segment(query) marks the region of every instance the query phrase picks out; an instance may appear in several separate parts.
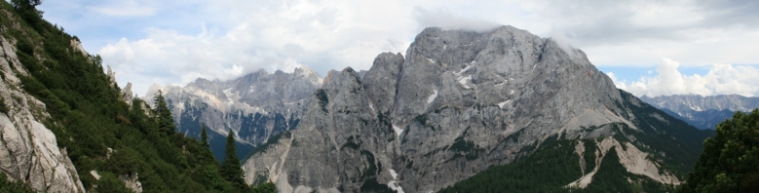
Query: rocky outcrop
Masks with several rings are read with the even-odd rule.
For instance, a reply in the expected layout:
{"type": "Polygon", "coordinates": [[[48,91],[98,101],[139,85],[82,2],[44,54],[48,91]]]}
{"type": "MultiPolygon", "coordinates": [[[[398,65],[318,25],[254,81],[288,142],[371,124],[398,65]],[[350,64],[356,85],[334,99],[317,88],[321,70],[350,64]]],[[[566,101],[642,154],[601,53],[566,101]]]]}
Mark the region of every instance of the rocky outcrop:
{"type": "Polygon", "coordinates": [[[115,71],[112,70],[110,66],[111,65],[107,65],[107,74],[106,74],[109,79],[109,81],[113,87],[114,86],[117,85],[115,71]]]}
{"type": "Polygon", "coordinates": [[[21,181],[28,184],[35,190],[45,192],[81,192],[85,191],[74,166],[68,157],[65,149],[60,149],[54,134],[40,122],[49,117],[45,110],[45,104],[22,90],[22,85],[16,74],[29,75],[15,56],[15,47],[11,41],[0,36],[0,69],[2,74],[2,81],[0,81],[0,95],[9,111],[5,113],[0,113],[0,171],[10,179],[14,181],[21,181]]]}
{"type": "Polygon", "coordinates": [[[126,174],[120,175],[118,176],[120,180],[121,180],[125,183],[125,187],[131,190],[135,193],[142,193],[143,191],[141,182],[139,182],[139,176],[137,172],[130,174],[126,174]]]}
{"type": "Polygon", "coordinates": [[[88,54],[84,49],[82,45],[82,44],[78,38],[74,38],[70,40],[70,46],[75,49],[75,51],[79,52],[80,53],[84,56],[86,57],[88,54]]]}
{"type": "Polygon", "coordinates": [[[132,91],[131,90],[132,84],[128,82],[125,88],[121,90],[121,94],[120,98],[124,101],[130,106],[132,105],[133,95],[132,91]]]}

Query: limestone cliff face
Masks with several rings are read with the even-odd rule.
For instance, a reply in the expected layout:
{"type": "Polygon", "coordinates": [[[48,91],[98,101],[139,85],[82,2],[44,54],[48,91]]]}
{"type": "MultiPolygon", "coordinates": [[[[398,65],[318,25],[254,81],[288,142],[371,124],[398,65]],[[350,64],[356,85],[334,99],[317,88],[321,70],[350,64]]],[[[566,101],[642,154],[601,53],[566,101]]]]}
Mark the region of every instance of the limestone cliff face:
{"type": "MultiPolygon", "coordinates": [[[[322,88],[315,92],[299,125],[286,136],[268,146],[262,147],[243,165],[249,183],[272,180],[285,192],[307,192],[315,190],[322,192],[371,192],[389,189],[400,192],[423,192],[436,191],[495,165],[508,164],[526,154],[549,138],[560,139],[575,139],[611,136],[620,131],[607,127],[592,127],[612,123],[627,124],[634,132],[639,132],[636,114],[624,105],[625,100],[609,78],[594,67],[582,51],[560,45],[556,42],[510,26],[505,26],[486,32],[477,32],[428,28],[419,34],[408,49],[405,57],[400,54],[383,53],[376,58],[372,67],[362,78],[350,68],[337,72],[333,71],[325,79],[322,88]]],[[[637,158],[644,154],[630,155],[637,158]]]]}
{"type": "Polygon", "coordinates": [[[368,95],[360,79],[360,75],[348,67],[341,72],[331,71],[325,79],[323,88],[316,91],[312,97],[307,110],[297,129],[279,139],[279,143],[262,150],[256,158],[247,160],[243,170],[250,172],[245,176],[249,183],[266,178],[276,182],[279,189],[285,192],[308,192],[316,190],[323,192],[364,192],[363,185],[366,181],[375,182],[389,176],[386,169],[392,165],[393,147],[397,138],[388,119],[376,112],[370,104],[368,95]]]}
{"type": "Polygon", "coordinates": [[[85,190],[74,167],[65,150],[58,147],[55,135],[40,122],[49,117],[45,109],[45,104],[24,91],[17,75],[29,75],[16,57],[14,41],[0,37],[0,73],[2,73],[2,81],[0,81],[0,97],[9,111],[0,113],[0,171],[0,175],[6,175],[12,180],[27,183],[35,190],[43,192],[84,192],[85,190]]]}

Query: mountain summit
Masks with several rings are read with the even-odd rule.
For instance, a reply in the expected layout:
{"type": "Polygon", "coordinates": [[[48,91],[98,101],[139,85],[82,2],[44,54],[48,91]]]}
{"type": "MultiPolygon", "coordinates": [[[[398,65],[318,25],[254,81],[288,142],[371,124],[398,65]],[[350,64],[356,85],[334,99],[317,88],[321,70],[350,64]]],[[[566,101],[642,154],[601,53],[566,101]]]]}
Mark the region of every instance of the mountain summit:
{"type": "Polygon", "coordinates": [[[511,164],[554,146],[556,141],[568,141],[582,156],[584,151],[593,152],[587,159],[576,157],[576,174],[555,188],[584,188],[592,184],[594,175],[607,154],[612,155],[632,177],[624,180],[639,180],[659,184],[676,185],[681,183],[684,174],[695,162],[701,141],[707,136],[615,87],[611,79],[591,65],[582,51],[564,46],[549,38],[542,38],[508,25],[486,32],[427,28],[418,35],[408,49],[405,58],[402,54],[383,53],[376,58],[372,67],[363,77],[350,68],[330,73],[324,80],[324,85],[313,94],[300,122],[294,130],[281,134],[256,149],[243,166],[248,183],[273,181],[281,191],[358,192],[421,192],[436,191],[495,166],[511,164]],[[585,144],[596,144],[586,151],[585,144]]]}

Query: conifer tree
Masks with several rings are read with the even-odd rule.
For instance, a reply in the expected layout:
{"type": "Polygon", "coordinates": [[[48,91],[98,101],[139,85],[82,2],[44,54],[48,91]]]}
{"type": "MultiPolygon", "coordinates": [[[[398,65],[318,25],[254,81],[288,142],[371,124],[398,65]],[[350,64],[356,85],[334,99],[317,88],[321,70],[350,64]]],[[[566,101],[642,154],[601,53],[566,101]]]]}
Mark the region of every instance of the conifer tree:
{"type": "Polygon", "coordinates": [[[162,95],[162,91],[161,93],[160,89],[154,99],[155,105],[155,120],[158,124],[159,130],[168,135],[173,135],[176,131],[175,125],[172,117],[171,112],[165,99],[162,95]]]}
{"type": "Polygon", "coordinates": [[[201,144],[203,149],[201,153],[204,160],[204,161],[209,162],[216,162],[214,159],[212,152],[210,148],[210,143],[209,145],[208,138],[206,128],[204,124],[201,124],[201,144]]]}
{"type": "Polygon", "coordinates": [[[221,174],[225,179],[233,184],[237,188],[242,191],[247,192],[249,187],[246,185],[243,179],[243,172],[238,158],[236,152],[235,141],[234,137],[234,133],[231,129],[227,137],[225,153],[225,159],[222,165],[221,170],[221,174]]]}
{"type": "Polygon", "coordinates": [[[717,125],[716,130],[716,136],[706,139],[703,144],[704,148],[700,158],[695,167],[695,171],[689,174],[686,184],[681,186],[678,192],[756,192],[759,188],[759,144],[759,109],[756,109],[749,113],[736,112],[731,120],[727,120],[717,125]]]}

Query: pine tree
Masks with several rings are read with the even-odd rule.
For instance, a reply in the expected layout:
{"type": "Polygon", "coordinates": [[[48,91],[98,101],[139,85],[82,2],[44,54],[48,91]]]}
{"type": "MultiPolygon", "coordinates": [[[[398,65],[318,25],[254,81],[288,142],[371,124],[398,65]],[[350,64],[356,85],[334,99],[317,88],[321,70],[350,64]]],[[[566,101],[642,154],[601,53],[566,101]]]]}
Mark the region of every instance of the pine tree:
{"type": "Polygon", "coordinates": [[[204,124],[201,124],[201,144],[203,149],[201,153],[202,153],[202,160],[203,158],[205,162],[216,162],[214,159],[213,154],[210,148],[210,143],[209,145],[208,138],[206,128],[204,124]]]}
{"type": "Polygon", "coordinates": [[[176,129],[171,112],[165,99],[162,95],[162,91],[161,93],[160,89],[154,99],[155,105],[155,120],[159,126],[159,130],[168,135],[174,135],[176,129]]]}
{"type": "Polygon", "coordinates": [[[717,125],[715,136],[704,141],[704,145],[703,151],[699,160],[695,167],[695,171],[689,174],[686,184],[681,186],[678,192],[756,192],[759,188],[759,156],[759,109],[755,109],[752,113],[745,114],[741,112],[736,112],[731,120],[727,120],[717,125]]]}
{"type": "Polygon", "coordinates": [[[227,137],[224,163],[222,165],[221,170],[221,174],[226,180],[230,182],[241,191],[248,192],[248,187],[245,183],[243,179],[243,172],[238,158],[236,152],[235,141],[234,137],[234,133],[231,129],[227,137]]]}

